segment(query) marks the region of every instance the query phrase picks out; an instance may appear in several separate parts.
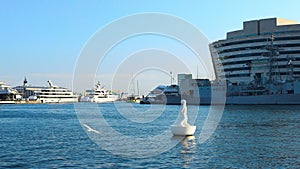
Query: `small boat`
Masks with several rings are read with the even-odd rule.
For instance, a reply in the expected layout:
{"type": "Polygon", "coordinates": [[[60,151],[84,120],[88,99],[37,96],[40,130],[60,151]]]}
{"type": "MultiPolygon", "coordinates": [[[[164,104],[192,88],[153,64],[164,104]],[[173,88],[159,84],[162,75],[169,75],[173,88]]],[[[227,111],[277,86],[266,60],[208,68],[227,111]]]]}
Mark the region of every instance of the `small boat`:
{"type": "Polygon", "coordinates": [[[140,98],[138,96],[130,95],[132,96],[128,96],[126,99],[126,102],[131,103],[140,103],[140,98]]]}

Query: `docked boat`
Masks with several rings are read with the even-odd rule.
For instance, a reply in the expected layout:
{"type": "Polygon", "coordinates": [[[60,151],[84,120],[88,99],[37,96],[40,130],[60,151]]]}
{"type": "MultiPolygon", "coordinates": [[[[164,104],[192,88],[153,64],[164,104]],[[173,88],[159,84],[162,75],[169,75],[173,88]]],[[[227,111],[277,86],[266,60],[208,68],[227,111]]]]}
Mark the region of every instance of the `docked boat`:
{"type": "Polygon", "coordinates": [[[103,85],[102,87],[99,81],[94,88],[95,89],[90,90],[86,90],[84,94],[85,95],[80,98],[81,103],[82,102],[93,102],[98,103],[113,102],[118,100],[119,99],[119,95],[114,92],[113,91],[104,89],[103,85]]]}
{"type": "Polygon", "coordinates": [[[131,95],[129,96],[125,99],[126,102],[131,103],[140,103],[140,97],[139,96],[131,95]]]}
{"type": "Polygon", "coordinates": [[[140,104],[160,104],[175,105],[179,105],[181,100],[181,97],[178,85],[173,84],[168,86],[160,85],[158,86],[147,94],[145,98],[144,96],[140,101],[140,104]]]}
{"type": "MultiPolygon", "coordinates": [[[[138,80],[136,85],[137,89],[137,94],[135,94],[135,88],[134,81],[132,81],[132,89],[131,94],[124,99],[127,103],[140,103],[141,99],[139,95],[139,89],[138,80]]],[[[125,94],[126,96],[126,93],[125,94]]],[[[122,96],[121,97],[122,99],[122,96]]]]}
{"type": "Polygon", "coordinates": [[[0,82],[0,103],[15,103],[15,101],[22,100],[20,99],[22,98],[20,94],[17,90],[10,88],[12,87],[8,85],[4,82],[0,82]]]}
{"type": "Polygon", "coordinates": [[[23,98],[27,100],[28,101],[39,103],[69,103],[78,102],[78,96],[76,95],[70,90],[69,89],[53,85],[53,84],[49,79],[48,84],[50,86],[43,87],[45,86],[29,86],[27,83],[26,77],[23,86],[18,86],[14,88],[19,91],[23,96],[23,98]]]}
{"type": "Polygon", "coordinates": [[[67,103],[78,102],[78,96],[73,93],[73,92],[66,88],[56,86],[55,87],[49,79],[48,84],[49,82],[49,87],[45,87],[40,89],[41,90],[36,91],[34,97],[35,95],[37,99],[41,101],[41,103],[67,103]]]}

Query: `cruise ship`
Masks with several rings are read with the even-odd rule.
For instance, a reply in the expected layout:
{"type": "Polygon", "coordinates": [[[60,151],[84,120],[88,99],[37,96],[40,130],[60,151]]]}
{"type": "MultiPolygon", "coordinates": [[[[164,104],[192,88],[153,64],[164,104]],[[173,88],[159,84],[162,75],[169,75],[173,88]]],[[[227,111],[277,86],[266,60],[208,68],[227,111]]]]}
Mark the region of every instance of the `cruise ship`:
{"type": "Polygon", "coordinates": [[[13,89],[16,89],[24,96],[22,97],[28,101],[33,101],[37,103],[71,103],[78,102],[78,96],[76,95],[71,91],[69,89],[53,85],[53,83],[49,80],[47,81],[49,86],[46,87],[42,86],[29,86],[27,83],[26,77],[23,84],[23,86],[18,86],[13,89]]]}
{"type": "Polygon", "coordinates": [[[104,89],[103,85],[102,87],[99,81],[94,88],[95,89],[90,89],[85,91],[84,96],[83,95],[80,99],[81,102],[91,102],[100,103],[113,102],[118,100],[119,99],[119,95],[109,90],[104,89]]]}

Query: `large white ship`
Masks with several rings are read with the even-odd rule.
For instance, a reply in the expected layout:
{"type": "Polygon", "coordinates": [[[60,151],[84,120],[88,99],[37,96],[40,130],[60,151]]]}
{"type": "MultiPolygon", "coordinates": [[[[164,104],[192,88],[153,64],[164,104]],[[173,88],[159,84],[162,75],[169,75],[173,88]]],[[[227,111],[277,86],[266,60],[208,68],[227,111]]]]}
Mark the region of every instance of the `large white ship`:
{"type": "Polygon", "coordinates": [[[118,100],[119,99],[119,95],[115,93],[110,90],[105,90],[103,86],[101,86],[100,82],[98,82],[95,87],[94,89],[88,90],[85,91],[84,96],[81,97],[80,101],[83,102],[93,102],[98,103],[113,102],[118,100]]]}
{"type": "Polygon", "coordinates": [[[68,89],[62,87],[54,86],[50,80],[47,82],[49,83],[49,87],[45,87],[40,89],[41,90],[37,90],[33,96],[34,97],[38,97],[36,98],[42,102],[40,103],[69,103],[78,102],[78,96],[68,89]]]}
{"type": "Polygon", "coordinates": [[[18,86],[14,88],[19,91],[23,96],[23,98],[29,101],[34,101],[42,103],[69,103],[78,102],[78,96],[76,95],[70,90],[69,89],[53,85],[53,84],[49,79],[48,84],[50,85],[46,87],[42,86],[31,86],[27,84],[27,82],[26,78],[25,78],[23,86],[18,86]]]}

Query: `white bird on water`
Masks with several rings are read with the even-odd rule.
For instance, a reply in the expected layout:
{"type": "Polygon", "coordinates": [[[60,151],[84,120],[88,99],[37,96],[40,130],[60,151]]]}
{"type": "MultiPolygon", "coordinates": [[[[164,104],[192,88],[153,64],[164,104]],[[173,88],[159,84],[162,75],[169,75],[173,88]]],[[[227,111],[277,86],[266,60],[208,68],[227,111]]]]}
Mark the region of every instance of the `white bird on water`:
{"type": "Polygon", "coordinates": [[[102,133],[92,128],[86,124],[83,124],[83,126],[87,128],[87,131],[97,133],[95,134],[100,134],[102,133]]]}

